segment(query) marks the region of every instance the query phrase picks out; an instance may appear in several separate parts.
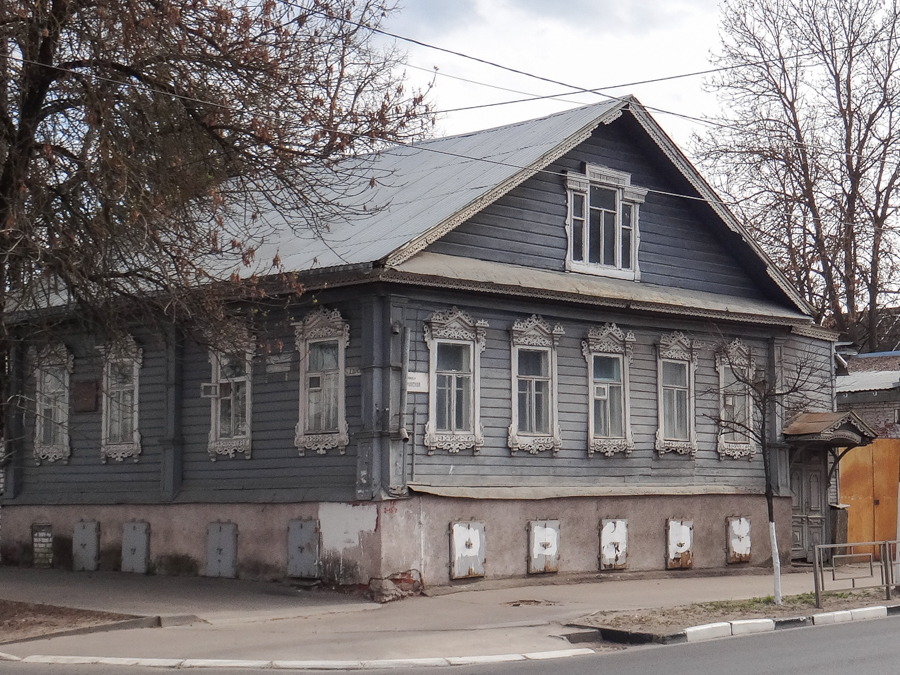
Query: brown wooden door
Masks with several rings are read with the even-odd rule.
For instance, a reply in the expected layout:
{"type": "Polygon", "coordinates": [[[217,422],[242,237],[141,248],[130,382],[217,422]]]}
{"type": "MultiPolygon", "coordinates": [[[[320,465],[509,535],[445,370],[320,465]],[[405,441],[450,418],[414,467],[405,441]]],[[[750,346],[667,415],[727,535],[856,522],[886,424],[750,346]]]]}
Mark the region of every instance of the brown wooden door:
{"type": "MultiPolygon", "coordinates": [[[[898,487],[900,479],[900,439],[878,439],[870,445],[853,449],[843,457],[839,465],[840,477],[840,498],[842,503],[849,505],[848,516],[848,542],[895,540],[897,537],[898,487]]],[[[871,551],[877,556],[879,552],[873,546],[871,551]]]]}
{"type": "Polygon", "coordinates": [[[826,475],[823,453],[809,450],[797,452],[792,464],[790,477],[792,498],[792,558],[806,560],[811,563],[814,558],[814,546],[825,543],[826,521],[826,492],[825,479],[826,475]]]}

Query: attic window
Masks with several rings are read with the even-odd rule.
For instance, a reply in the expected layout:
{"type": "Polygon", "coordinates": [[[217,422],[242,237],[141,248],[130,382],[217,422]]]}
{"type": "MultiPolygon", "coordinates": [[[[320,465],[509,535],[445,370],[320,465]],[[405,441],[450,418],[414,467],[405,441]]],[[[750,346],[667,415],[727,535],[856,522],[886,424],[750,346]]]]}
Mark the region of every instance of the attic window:
{"type": "Polygon", "coordinates": [[[601,275],[632,280],[640,279],[637,257],[639,239],[638,228],[638,216],[639,204],[643,203],[648,190],[631,186],[631,175],[600,166],[587,164],[584,173],[566,172],[568,210],[566,226],[568,238],[567,271],[601,275]]]}

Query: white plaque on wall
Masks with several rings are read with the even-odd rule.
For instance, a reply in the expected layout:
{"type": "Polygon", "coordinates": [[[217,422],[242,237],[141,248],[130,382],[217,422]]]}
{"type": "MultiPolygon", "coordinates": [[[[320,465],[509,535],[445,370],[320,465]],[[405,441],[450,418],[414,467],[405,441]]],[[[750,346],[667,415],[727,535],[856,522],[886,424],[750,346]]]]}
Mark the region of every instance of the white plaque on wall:
{"type": "Polygon", "coordinates": [[[429,384],[428,373],[414,372],[409,372],[407,379],[407,391],[413,393],[419,392],[426,393],[429,391],[429,384]]]}

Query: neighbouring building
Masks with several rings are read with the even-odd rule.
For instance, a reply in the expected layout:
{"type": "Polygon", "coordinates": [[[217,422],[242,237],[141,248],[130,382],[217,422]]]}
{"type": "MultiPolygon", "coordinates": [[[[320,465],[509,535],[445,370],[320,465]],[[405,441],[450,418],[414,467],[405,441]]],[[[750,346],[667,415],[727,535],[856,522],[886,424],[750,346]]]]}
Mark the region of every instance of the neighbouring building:
{"type": "Polygon", "coordinates": [[[461,578],[770,565],[762,458],[755,441],[721,422],[746,423],[756,414],[735,373],[761,372],[784,380],[798,364],[814,369],[805,410],[769,409],[781,557],[803,557],[829,534],[816,509],[825,504],[828,447],[835,437],[870,438],[854,416],[795,418],[797,435],[781,435],[788,413],[834,413],[833,334],[815,325],[803,300],[638,101],[624,98],[494,129],[391,149],[361,165],[359,199],[372,206],[367,217],[334,222],[317,236],[288,233],[259,252],[298,272],[306,291],[281,312],[268,312],[229,353],[211,353],[177,335],[155,336],[135,326],[132,346],[110,351],[99,336],[67,334],[18,355],[23,395],[3,502],[3,558],[26,562],[74,551],[73,566],[263,578],[314,577],[349,585],[393,577],[443,586],[461,578]],[[792,503],[793,476],[803,496],[792,503]]]}

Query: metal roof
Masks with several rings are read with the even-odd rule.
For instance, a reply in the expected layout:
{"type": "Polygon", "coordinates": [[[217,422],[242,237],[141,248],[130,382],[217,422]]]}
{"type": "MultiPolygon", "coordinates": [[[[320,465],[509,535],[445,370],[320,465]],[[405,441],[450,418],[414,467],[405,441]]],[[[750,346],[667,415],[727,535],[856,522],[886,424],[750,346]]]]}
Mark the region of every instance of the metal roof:
{"type": "Polygon", "coordinates": [[[256,259],[266,263],[278,254],[285,269],[294,271],[378,261],[423,235],[436,226],[486,199],[479,209],[501,196],[497,186],[514,187],[567,151],[571,145],[585,140],[601,121],[612,113],[614,117],[629,101],[615,99],[516,124],[389,149],[377,156],[359,160],[359,184],[344,190],[344,201],[357,209],[366,206],[367,214],[357,218],[341,218],[328,223],[316,233],[308,230],[292,231],[275,213],[264,216],[274,232],[258,249],[256,259]],[[369,187],[373,177],[377,185],[369,187]]]}
{"type": "Polygon", "coordinates": [[[867,391],[889,390],[900,387],[900,371],[862,371],[835,377],[836,391],[840,393],[867,391]]]}

